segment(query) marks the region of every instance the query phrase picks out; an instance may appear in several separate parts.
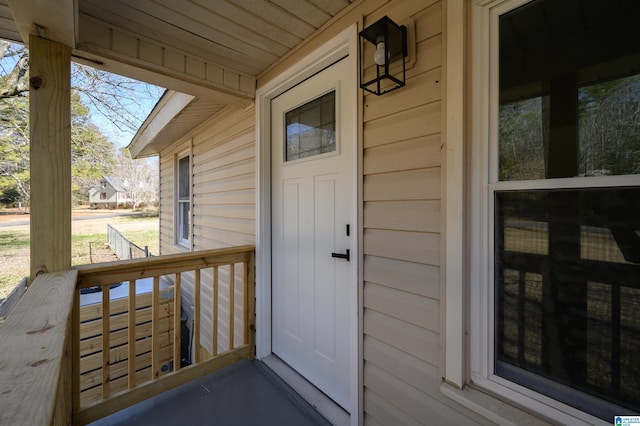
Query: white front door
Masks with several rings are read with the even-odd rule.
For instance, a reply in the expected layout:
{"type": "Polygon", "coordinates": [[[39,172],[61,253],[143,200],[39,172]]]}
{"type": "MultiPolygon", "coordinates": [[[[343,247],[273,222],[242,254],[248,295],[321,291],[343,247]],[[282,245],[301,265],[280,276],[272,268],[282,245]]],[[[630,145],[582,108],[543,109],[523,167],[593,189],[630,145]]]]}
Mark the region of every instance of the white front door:
{"type": "Polygon", "coordinates": [[[348,61],[343,59],[294,87],[272,100],[272,170],[272,352],[278,356],[336,402],[349,411],[351,375],[350,366],[352,342],[349,290],[357,278],[355,253],[357,236],[355,222],[356,174],[353,108],[349,106],[351,92],[346,90],[349,71],[348,61]]]}

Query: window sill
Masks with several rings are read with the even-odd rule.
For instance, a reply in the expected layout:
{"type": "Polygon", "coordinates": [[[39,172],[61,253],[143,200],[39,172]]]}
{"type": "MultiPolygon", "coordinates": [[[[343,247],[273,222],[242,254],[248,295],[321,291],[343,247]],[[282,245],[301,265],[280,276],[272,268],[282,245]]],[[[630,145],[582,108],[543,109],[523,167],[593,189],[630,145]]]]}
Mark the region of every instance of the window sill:
{"type": "MultiPolygon", "coordinates": [[[[462,390],[443,382],[440,386],[440,392],[445,396],[498,425],[545,425],[557,423],[557,421],[549,420],[541,416],[536,416],[513,405],[505,402],[481,390],[471,386],[467,386],[462,390]]],[[[586,421],[576,418],[575,422],[565,423],[569,424],[584,425],[586,421]]],[[[599,420],[593,419],[597,421],[591,424],[600,425],[606,425],[611,424],[599,420]]]]}
{"type": "Polygon", "coordinates": [[[190,246],[186,246],[179,243],[174,243],[173,246],[176,250],[178,250],[182,252],[191,252],[192,250],[190,246]]]}

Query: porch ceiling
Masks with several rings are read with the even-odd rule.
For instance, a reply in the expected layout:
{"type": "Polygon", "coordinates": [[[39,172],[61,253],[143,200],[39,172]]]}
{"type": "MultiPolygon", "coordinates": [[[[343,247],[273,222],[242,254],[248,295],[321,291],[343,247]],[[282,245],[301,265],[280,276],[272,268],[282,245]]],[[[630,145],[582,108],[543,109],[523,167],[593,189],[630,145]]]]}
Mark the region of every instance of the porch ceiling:
{"type": "Polygon", "coordinates": [[[350,4],[351,0],[68,0],[0,0],[0,37],[23,43],[31,33],[74,47],[75,60],[192,95],[214,97],[225,103],[245,103],[254,97],[256,77],[350,4]]]}
{"type": "Polygon", "coordinates": [[[73,60],[163,87],[170,90],[148,117],[131,144],[132,154],[141,156],[154,155],[174,140],[228,105],[250,106],[254,98],[257,77],[351,4],[352,0],[47,0],[0,0],[0,38],[26,43],[31,33],[73,47],[73,60]],[[192,95],[188,100],[178,93],[192,95]],[[174,113],[172,117],[167,117],[167,111],[174,113]]]}

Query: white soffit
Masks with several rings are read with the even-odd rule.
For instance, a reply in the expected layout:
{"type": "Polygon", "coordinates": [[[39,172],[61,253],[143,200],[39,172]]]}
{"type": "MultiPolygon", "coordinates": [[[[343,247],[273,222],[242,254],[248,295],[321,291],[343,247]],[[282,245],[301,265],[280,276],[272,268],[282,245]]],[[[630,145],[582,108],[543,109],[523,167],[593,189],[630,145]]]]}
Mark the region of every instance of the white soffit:
{"type": "Polygon", "coordinates": [[[173,91],[166,91],[131,142],[129,147],[132,157],[139,158],[156,155],[225,107],[226,105],[207,98],[202,98],[173,91]]]}

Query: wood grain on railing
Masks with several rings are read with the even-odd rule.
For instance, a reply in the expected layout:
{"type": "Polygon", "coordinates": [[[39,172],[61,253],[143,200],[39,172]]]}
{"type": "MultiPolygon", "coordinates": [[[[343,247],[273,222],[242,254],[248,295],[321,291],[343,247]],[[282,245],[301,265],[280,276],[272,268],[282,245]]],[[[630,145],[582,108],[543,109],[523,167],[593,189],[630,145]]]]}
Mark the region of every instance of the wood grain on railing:
{"type": "MultiPolygon", "coordinates": [[[[201,290],[200,286],[201,276],[201,270],[195,270],[194,283],[194,310],[193,339],[195,348],[200,348],[200,339],[201,305],[201,290]]],[[[200,363],[200,351],[195,349],[194,354],[194,363],[200,363]]]]}
{"type": "Polygon", "coordinates": [[[0,425],[11,425],[69,424],[71,420],[72,394],[70,380],[72,372],[72,361],[70,354],[72,339],[71,324],[74,295],[74,284],[78,274],[74,271],[38,275],[20,301],[0,326],[0,341],[3,347],[0,357],[0,425]]]}
{"type": "Polygon", "coordinates": [[[229,328],[228,333],[228,340],[229,338],[228,348],[231,349],[234,347],[234,329],[235,317],[234,312],[235,302],[234,298],[235,294],[235,272],[234,263],[229,266],[229,293],[228,300],[229,298],[228,315],[228,324],[229,328]]]}
{"type": "Polygon", "coordinates": [[[129,389],[135,388],[136,384],[136,364],[135,360],[136,356],[136,280],[130,280],[129,283],[128,308],[129,315],[128,332],[128,385],[129,389]]]}
{"type": "Polygon", "coordinates": [[[218,299],[219,275],[219,271],[217,265],[213,269],[213,284],[212,307],[212,354],[214,357],[218,355],[218,321],[217,323],[218,315],[218,299]]]}
{"type": "Polygon", "coordinates": [[[103,286],[102,293],[102,374],[102,395],[103,399],[109,398],[110,394],[110,353],[111,346],[110,345],[110,318],[111,320],[110,311],[110,286],[103,286]]]}
{"type": "Polygon", "coordinates": [[[181,359],[181,322],[180,324],[181,316],[181,303],[179,303],[181,295],[181,280],[182,276],[181,273],[176,273],[174,280],[174,310],[173,317],[174,323],[173,328],[174,328],[173,351],[173,367],[174,371],[178,371],[180,369],[181,359]]]}
{"type": "Polygon", "coordinates": [[[78,332],[74,334],[74,358],[80,365],[74,372],[73,382],[74,424],[85,424],[243,358],[253,357],[255,249],[252,245],[117,262],[109,264],[78,266],[77,290],[100,285],[103,292],[102,303],[80,307],[74,320],[78,332]],[[193,322],[194,364],[181,369],[181,291],[186,282],[193,286],[193,322]],[[228,290],[227,296],[228,329],[228,344],[225,352],[219,354],[218,339],[218,309],[220,285],[219,266],[230,273],[224,288],[228,290]],[[236,265],[242,266],[242,305],[241,314],[243,345],[235,346],[235,277],[236,265]],[[202,309],[203,269],[212,275],[212,280],[208,281],[211,293],[211,323],[202,309]],[[203,321],[211,326],[211,353],[201,358],[201,334],[203,321]],[[126,299],[110,300],[110,285],[128,281],[129,289],[126,299]],[[143,278],[153,280],[150,293],[136,294],[136,287],[143,278]]]}

